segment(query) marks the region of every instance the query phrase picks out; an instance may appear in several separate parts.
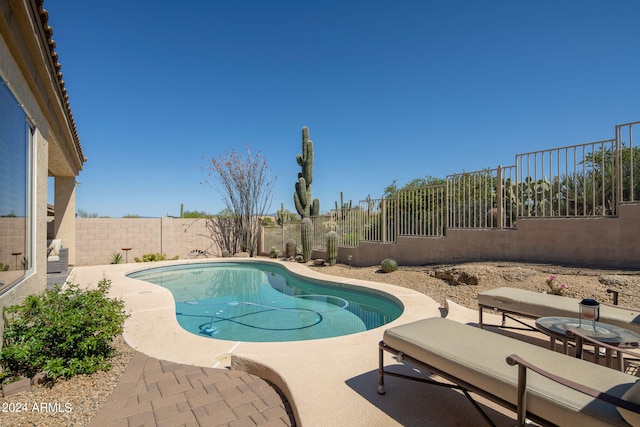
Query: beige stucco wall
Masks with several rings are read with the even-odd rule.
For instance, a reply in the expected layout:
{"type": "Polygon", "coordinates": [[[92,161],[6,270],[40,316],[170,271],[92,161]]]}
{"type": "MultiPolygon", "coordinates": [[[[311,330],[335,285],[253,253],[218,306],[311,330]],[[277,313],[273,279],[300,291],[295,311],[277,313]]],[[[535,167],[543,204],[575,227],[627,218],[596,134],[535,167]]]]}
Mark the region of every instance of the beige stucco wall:
{"type": "Polygon", "coordinates": [[[130,262],[134,262],[134,258],[150,253],[163,253],[170,258],[177,255],[182,259],[187,258],[190,252],[197,249],[214,253],[219,252],[211,247],[212,242],[209,238],[204,219],[154,218],[76,218],[76,265],[91,265],[110,264],[113,253],[119,253],[130,262]],[[132,248],[127,254],[121,249],[132,248]]]}
{"type": "MultiPolygon", "coordinates": [[[[0,308],[22,302],[24,296],[41,292],[46,289],[47,204],[49,172],[67,177],[72,183],[84,160],[79,147],[62,82],[57,73],[57,56],[52,56],[50,40],[43,20],[45,15],[39,2],[32,0],[0,2],[0,75],[16,98],[34,129],[31,157],[32,178],[30,182],[31,202],[31,254],[25,255],[29,257],[29,267],[22,278],[10,289],[0,296],[0,308]]],[[[74,208],[72,208],[70,221],[74,230],[74,208]]]]}
{"type": "MultiPolygon", "coordinates": [[[[353,265],[378,265],[384,258],[392,257],[402,265],[420,265],[434,263],[480,260],[501,260],[560,263],[621,268],[640,268],[640,204],[625,204],[620,207],[620,217],[598,218],[519,219],[517,230],[448,230],[445,237],[433,238],[411,237],[400,237],[397,243],[376,243],[362,242],[358,248],[339,248],[339,262],[349,264],[349,254],[353,265]]],[[[178,255],[184,260],[193,249],[206,250],[213,254],[220,253],[212,248],[204,220],[168,218],[142,219],[77,218],[76,223],[77,265],[96,265],[109,263],[113,253],[120,252],[123,247],[132,247],[128,255],[129,263],[146,253],[162,252],[171,257],[178,255]]],[[[262,243],[262,254],[266,255],[272,246],[282,240],[279,228],[274,230],[278,234],[262,243]]],[[[314,257],[325,257],[321,251],[314,251],[314,257]]]]}
{"type": "MultiPolygon", "coordinates": [[[[68,241],[75,241],[75,225],[76,205],[75,201],[76,187],[76,180],[75,176],[69,177],[59,176],[55,177],[54,186],[55,187],[54,196],[55,216],[53,237],[68,241]]],[[[70,264],[75,264],[75,260],[76,248],[70,244],[68,259],[70,264]]]]}

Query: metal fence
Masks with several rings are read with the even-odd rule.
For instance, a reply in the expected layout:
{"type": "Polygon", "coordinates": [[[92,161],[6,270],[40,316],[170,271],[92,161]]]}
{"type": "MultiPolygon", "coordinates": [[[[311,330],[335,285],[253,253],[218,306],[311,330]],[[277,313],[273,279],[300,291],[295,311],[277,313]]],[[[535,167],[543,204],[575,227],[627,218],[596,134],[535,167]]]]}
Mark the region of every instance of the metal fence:
{"type": "Polygon", "coordinates": [[[557,217],[594,216],[615,215],[617,203],[616,188],[617,161],[616,160],[616,139],[607,140],[516,155],[517,182],[516,189],[517,215],[521,217],[557,217]]]}
{"type": "Polygon", "coordinates": [[[640,148],[633,145],[633,129],[640,126],[640,121],[615,126],[615,139],[613,139],[519,154],[515,156],[515,165],[449,175],[444,184],[398,191],[392,198],[372,199],[368,198],[356,204],[333,210],[327,215],[314,218],[314,249],[324,249],[327,231],[338,232],[338,245],[345,247],[357,247],[361,241],[384,243],[395,242],[399,236],[434,237],[444,236],[447,229],[513,229],[519,217],[587,217],[616,215],[618,203],[640,201],[640,148]]]}
{"type": "Polygon", "coordinates": [[[640,200],[640,148],[633,145],[633,127],[640,128],[640,121],[616,126],[616,140],[619,169],[616,186],[619,191],[618,198],[621,202],[632,202],[640,200]]]}
{"type": "Polygon", "coordinates": [[[446,178],[447,200],[446,198],[447,228],[515,228],[515,216],[512,208],[515,197],[513,190],[513,185],[515,174],[515,166],[504,167],[500,166],[495,169],[486,169],[481,171],[450,175],[446,178]]]}

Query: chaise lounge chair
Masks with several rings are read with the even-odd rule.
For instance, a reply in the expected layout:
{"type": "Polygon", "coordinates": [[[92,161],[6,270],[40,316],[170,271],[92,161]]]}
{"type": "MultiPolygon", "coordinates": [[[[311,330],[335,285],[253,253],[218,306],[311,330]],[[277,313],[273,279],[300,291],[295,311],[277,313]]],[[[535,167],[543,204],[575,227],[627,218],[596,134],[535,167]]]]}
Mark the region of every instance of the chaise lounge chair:
{"type": "MultiPolygon", "coordinates": [[[[501,327],[505,327],[507,317],[517,322],[523,323],[511,315],[515,315],[535,319],[548,316],[579,317],[579,299],[547,294],[513,288],[503,287],[478,293],[479,325],[483,329],[483,309],[488,309],[502,313],[502,323],[501,327]]],[[[640,333],[640,310],[603,304],[600,305],[599,320],[602,322],[622,327],[640,333]]]]}
{"type": "Polygon", "coordinates": [[[378,393],[385,394],[384,376],[391,376],[459,389],[467,396],[489,424],[494,424],[469,393],[475,393],[517,413],[518,425],[524,426],[526,418],[545,425],[616,426],[640,425],[640,387],[637,377],[498,334],[443,318],[430,318],[385,330],[379,346],[378,393]],[[429,379],[395,373],[384,369],[384,351],[395,355],[396,359],[406,361],[429,372],[429,379]],[[436,374],[449,382],[444,382],[432,376],[436,374]]]}

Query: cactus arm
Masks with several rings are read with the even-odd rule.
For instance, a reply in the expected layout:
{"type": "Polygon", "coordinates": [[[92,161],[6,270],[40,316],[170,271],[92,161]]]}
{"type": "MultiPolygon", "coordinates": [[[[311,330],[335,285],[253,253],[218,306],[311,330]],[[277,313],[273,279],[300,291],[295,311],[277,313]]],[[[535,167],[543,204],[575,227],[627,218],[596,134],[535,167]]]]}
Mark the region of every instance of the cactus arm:
{"type": "Polygon", "coordinates": [[[297,194],[301,204],[305,207],[309,204],[308,194],[306,182],[305,178],[301,176],[300,175],[298,181],[295,185],[296,193],[297,194]]]}
{"type": "Polygon", "coordinates": [[[308,217],[310,213],[310,210],[308,197],[309,195],[306,189],[306,185],[305,180],[300,174],[298,182],[295,185],[296,192],[294,194],[294,203],[298,212],[302,218],[308,217]]]}
{"type": "Polygon", "coordinates": [[[312,183],[313,176],[313,172],[314,152],[313,143],[311,140],[307,140],[306,149],[306,154],[305,167],[303,168],[303,172],[305,175],[305,177],[309,190],[312,183]]]}
{"type": "Polygon", "coordinates": [[[299,215],[303,218],[304,218],[304,209],[300,200],[297,193],[295,193],[293,194],[294,198],[294,203],[297,211],[299,215]]]}
{"type": "Polygon", "coordinates": [[[310,211],[311,211],[311,216],[318,216],[320,212],[320,203],[318,198],[317,198],[313,200],[310,211]]]}

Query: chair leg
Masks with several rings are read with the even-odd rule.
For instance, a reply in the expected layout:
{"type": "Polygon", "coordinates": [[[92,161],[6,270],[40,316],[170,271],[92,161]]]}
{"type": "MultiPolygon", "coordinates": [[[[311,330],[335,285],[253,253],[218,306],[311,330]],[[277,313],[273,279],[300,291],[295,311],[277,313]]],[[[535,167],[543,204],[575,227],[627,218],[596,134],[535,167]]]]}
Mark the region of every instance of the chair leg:
{"type": "Polygon", "coordinates": [[[382,348],[379,348],[379,358],[378,379],[378,394],[385,394],[384,381],[384,373],[383,364],[384,352],[382,348]]]}

